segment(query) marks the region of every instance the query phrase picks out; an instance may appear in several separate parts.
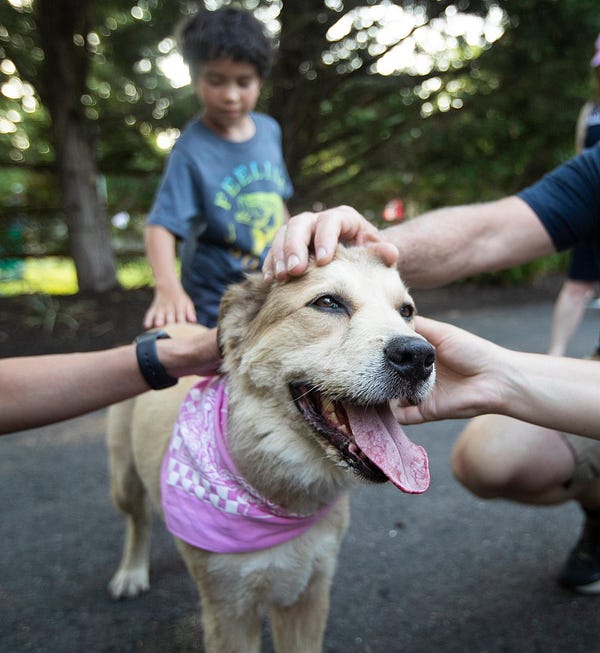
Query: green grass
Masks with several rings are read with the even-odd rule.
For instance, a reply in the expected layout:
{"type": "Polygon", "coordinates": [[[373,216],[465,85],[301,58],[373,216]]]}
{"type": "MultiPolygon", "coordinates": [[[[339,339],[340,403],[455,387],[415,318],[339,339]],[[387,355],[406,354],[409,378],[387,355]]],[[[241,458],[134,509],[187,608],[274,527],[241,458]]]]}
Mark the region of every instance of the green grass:
{"type": "MultiPolygon", "coordinates": [[[[44,258],[25,258],[21,265],[11,261],[0,261],[0,296],[10,296],[26,294],[67,295],[78,293],[78,287],[75,267],[72,259],[65,257],[48,257],[44,258]]],[[[151,271],[145,259],[141,258],[124,262],[118,264],[117,276],[122,286],[127,289],[137,288],[152,285],[153,281],[151,271]]]]}

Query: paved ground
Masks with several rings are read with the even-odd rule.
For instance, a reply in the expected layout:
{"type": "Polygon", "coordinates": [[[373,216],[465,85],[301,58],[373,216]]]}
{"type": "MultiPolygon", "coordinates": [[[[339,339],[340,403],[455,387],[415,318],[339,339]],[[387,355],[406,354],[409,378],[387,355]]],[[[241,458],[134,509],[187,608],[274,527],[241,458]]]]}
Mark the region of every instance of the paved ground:
{"type": "MultiPolygon", "coordinates": [[[[343,549],[334,587],[326,644],[327,653],[564,653],[591,653],[599,651],[598,618],[600,599],[576,596],[560,589],[553,580],[559,566],[578,534],[581,519],[575,505],[536,509],[500,502],[484,502],[469,495],[452,479],[447,462],[461,423],[446,422],[410,429],[411,437],[428,448],[432,473],[432,487],[425,495],[410,497],[390,487],[368,487],[354,493],[352,525],[343,549]]],[[[119,559],[123,524],[110,504],[103,437],[104,411],[55,426],[3,438],[0,444],[0,652],[189,652],[200,638],[195,591],[162,524],[155,523],[152,557],[152,590],[137,601],[113,603],[104,588],[119,559]]],[[[449,310],[436,315],[517,349],[543,351],[547,343],[551,304],[547,301],[535,304],[495,306],[465,311],[449,310]]],[[[600,311],[588,311],[573,355],[586,355],[596,341],[600,324],[600,311]]]]}

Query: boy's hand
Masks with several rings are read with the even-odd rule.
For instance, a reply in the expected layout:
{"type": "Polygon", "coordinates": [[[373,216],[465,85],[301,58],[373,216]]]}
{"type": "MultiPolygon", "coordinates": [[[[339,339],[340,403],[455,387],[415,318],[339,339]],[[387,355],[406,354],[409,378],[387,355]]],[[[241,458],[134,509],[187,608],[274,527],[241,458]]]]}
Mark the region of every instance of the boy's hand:
{"type": "Polygon", "coordinates": [[[389,243],[384,242],[378,230],[355,210],[347,206],[341,206],[318,213],[306,212],[293,217],[277,231],[263,267],[264,280],[269,283],[275,279],[284,280],[291,276],[299,276],[306,271],[310,249],[314,250],[317,265],[325,265],[331,261],[338,243],[372,246],[388,265],[395,264],[399,255],[397,249],[389,243]]]}
{"type": "Polygon", "coordinates": [[[168,324],[186,322],[197,323],[197,318],[195,308],[193,302],[180,285],[179,288],[171,290],[168,292],[156,289],[153,300],[144,317],[144,328],[149,329],[155,327],[162,327],[168,324]]]}

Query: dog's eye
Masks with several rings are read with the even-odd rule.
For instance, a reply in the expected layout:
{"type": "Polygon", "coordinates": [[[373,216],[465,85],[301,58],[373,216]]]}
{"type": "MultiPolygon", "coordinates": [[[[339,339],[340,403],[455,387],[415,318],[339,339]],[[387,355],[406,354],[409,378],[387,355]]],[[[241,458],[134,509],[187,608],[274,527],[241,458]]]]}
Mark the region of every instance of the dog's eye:
{"type": "Polygon", "coordinates": [[[348,310],[345,304],[338,298],[333,295],[322,295],[313,300],[310,305],[316,308],[329,311],[338,312],[343,312],[348,313],[348,310]]]}
{"type": "Polygon", "coordinates": [[[399,311],[400,315],[405,319],[411,319],[414,317],[415,311],[415,307],[411,304],[404,304],[400,307],[399,311]]]}

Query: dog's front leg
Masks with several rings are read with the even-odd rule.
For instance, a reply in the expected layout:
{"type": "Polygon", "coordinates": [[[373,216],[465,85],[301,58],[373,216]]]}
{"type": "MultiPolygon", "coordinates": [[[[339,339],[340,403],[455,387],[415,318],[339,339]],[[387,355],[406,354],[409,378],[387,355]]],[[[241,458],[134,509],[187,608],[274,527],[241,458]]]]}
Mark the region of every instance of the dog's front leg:
{"type": "Polygon", "coordinates": [[[259,615],[253,612],[238,616],[234,618],[225,618],[227,613],[223,606],[211,603],[205,595],[201,595],[201,619],[203,631],[205,653],[260,653],[262,646],[262,620],[259,615]]]}
{"type": "Polygon", "coordinates": [[[274,647],[277,653],[318,653],[322,651],[324,635],[329,611],[330,593],[333,573],[320,571],[315,573],[309,584],[296,603],[290,606],[274,606],[272,612],[272,627],[274,647]]]}
{"type": "Polygon", "coordinates": [[[175,538],[175,542],[196,585],[200,597],[204,647],[205,653],[260,653],[262,646],[262,628],[265,609],[261,597],[261,584],[257,587],[240,581],[239,569],[235,561],[244,556],[216,555],[203,551],[175,538]]]}

